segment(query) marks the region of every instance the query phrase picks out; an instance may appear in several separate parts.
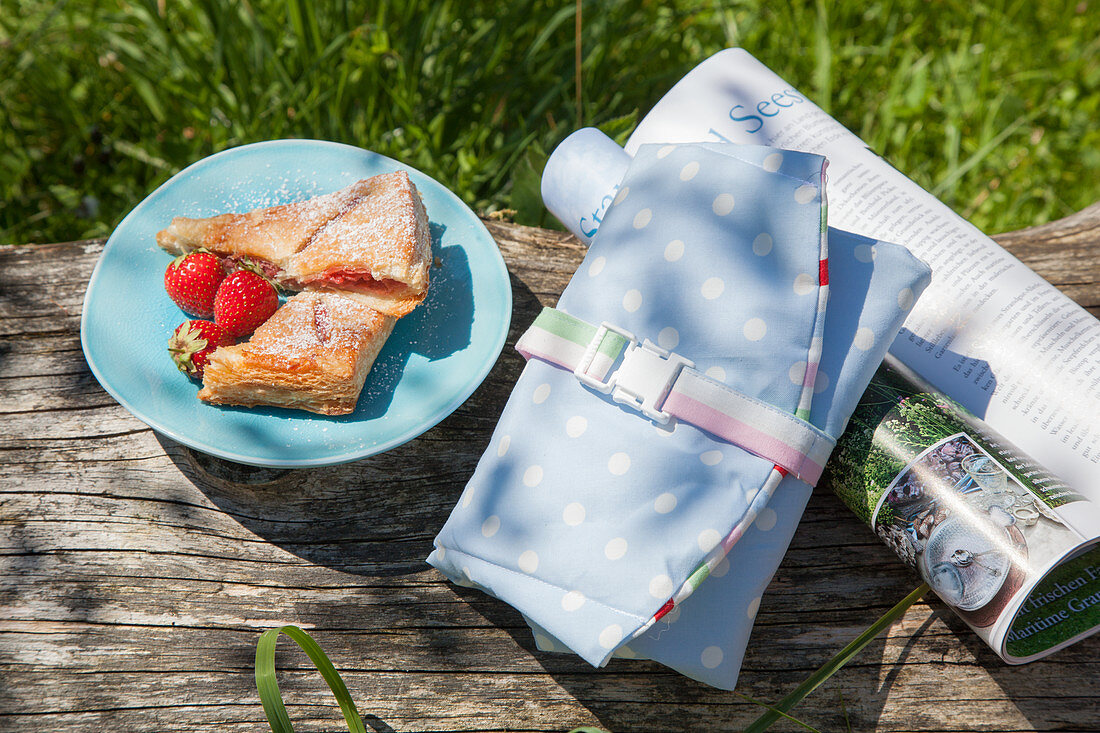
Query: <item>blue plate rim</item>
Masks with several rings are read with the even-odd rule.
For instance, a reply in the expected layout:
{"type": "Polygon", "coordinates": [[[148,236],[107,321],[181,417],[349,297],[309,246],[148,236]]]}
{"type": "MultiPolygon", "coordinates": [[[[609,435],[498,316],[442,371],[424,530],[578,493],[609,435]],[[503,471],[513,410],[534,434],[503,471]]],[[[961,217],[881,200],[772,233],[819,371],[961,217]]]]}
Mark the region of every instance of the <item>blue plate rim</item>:
{"type": "Polygon", "coordinates": [[[510,327],[513,302],[509,274],[499,247],[494,248],[491,260],[497,268],[494,273],[502,296],[502,309],[507,316],[499,321],[496,336],[479,369],[473,371],[470,378],[452,399],[421,422],[384,442],[363,449],[306,459],[257,458],[249,455],[221,448],[164,425],[145,414],[141,408],[122,396],[96,363],[86,340],[88,315],[87,301],[99,276],[104,260],[115,241],[116,233],[149,202],[177,179],[223,156],[248,149],[286,145],[320,145],[344,149],[360,154],[366,153],[396,167],[409,170],[432,181],[459,207],[468,211],[482,233],[491,241],[495,240],[475,212],[448,187],[414,167],[397,160],[362,147],[332,141],[304,138],[288,138],[262,141],[235,146],[212,154],[190,164],[153,190],[120,221],[106,241],[86,286],[81,306],[80,337],[82,352],[92,374],[107,393],[135,417],[158,433],[203,453],[241,464],[277,468],[316,467],[349,463],[386,452],[418,437],[449,416],[469,398],[483,382],[497,362],[505,344],[510,327]]]}

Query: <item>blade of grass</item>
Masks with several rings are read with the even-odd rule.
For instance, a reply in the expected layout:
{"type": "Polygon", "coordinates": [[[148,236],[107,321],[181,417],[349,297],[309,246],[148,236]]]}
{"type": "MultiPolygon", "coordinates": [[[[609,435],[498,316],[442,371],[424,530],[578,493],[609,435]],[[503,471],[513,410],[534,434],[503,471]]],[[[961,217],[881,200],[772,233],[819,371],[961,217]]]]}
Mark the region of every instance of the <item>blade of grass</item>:
{"type": "Polygon", "coordinates": [[[583,23],[582,18],[582,0],[576,0],[575,23],[575,72],[576,82],[575,86],[576,108],[576,123],[578,128],[583,127],[582,86],[582,63],[583,59],[582,32],[583,23]]]}
{"type": "Polygon", "coordinates": [[[280,634],[285,634],[299,645],[317,668],[337,700],[351,733],[366,733],[365,727],[342,679],[323,650],[305,631],[292,624],[262,632],[257,645],[255,664],[255,679],[265,714],[274,733],[293,733],[293,728],[282,699],[275,673],[275,648],[280,634]]]}
{"type": "Polygon", "coordinates": [[[290,12],[291,21],[297,35],[311,52],[316,52],[323,47],[319,26],[312,2],[299,0],[289,0],[287,4],[290,12]]]}
{"type": "Polygon", "coordinates": [[[120,153],[146,164],[174,174],[178,169],[162,159],[149,153],[140,146],[124,140],[116,140],[114,143],[114,149],[120,153]]]}
{"type": "Polygon", "coordinates": [[[541,52],[546,43],[566,20],[573,16],[580,19],[580,4],[578,0],[576,9],[568,7],[561,8],[548,22],[527,50],[526,57],[529,63],[536,63],[541,56],[541,52]]]}
{"type": "Polygon", "coordinates": [[[760,733],[764,731],[811,693],[849,662],[883,631],[898,619],[929,590],[928,584],[922,584],[875,622],[783,699],[767,712],[745,729],[743,733],[760,733]]]}
{"type": "Polygon", "coordinates": [[[948,175],[930,191],[934,196],[938,196],[968,172],[980,163],[993,151],[1022,126],[1030,122],[1038,115],[1037,111],[1030,114],[1018,117],[980,148],[954,169],[949,171],[948,175]]]}
{"type": "Polygon", "coordinates": [[[734,694],[755,705],[767,709],[770,713],[792,722],[798,725],[811,733],[822,733],[819,730],[811,726],[783,711],[775,707],[744,694],[736,692],[734,694]]]}
{"type": "Polygon", "coordinates": [[[817,91],[817,103],[825,112],[830,112],[832,107],[832,47],[830,43],[828,5],[822,0],[817,0],[815,8],[814,36],[815,44],[814,54],[816,65],[814,76],[814,85],[817,91]]]}

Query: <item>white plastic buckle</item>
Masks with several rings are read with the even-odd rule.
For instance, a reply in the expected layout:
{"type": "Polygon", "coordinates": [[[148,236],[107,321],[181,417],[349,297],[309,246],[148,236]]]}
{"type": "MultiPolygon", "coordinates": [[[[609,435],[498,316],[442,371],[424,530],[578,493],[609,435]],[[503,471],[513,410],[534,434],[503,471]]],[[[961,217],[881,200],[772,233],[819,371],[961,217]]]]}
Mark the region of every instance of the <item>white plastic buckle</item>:
{"type": "Polygon", "coordinates": [[[640,345],[633,334],[604,322],[598,329],[574,373],[582,383],[602,393],[611,393],[613,401],[632,407],[660,425],[667,424],[672,417],[669,413],[657,409],[664,401],[683,368],[694,368],[694,362],[663,349],[646,339],[640,345]],[[592,362],[605,335],[610,331],[617,333],[628,341],[620,366],[603,382],[584,373],[592,362]]]}
{"type": "Polygon", "coordinates": [[[586,374],[596,357],[603,340],[608,332],[614,332],[621,336],[628,342],[626,348],[627,352],[637,345],[637,338],[630,332],[603,321],[593,336],[573,373],[582,383],[591,388],[602,393],[610,393],[614,386],[614,372],[605,382],[586,374]]]}
{"type": "Polygon", "coordinates": [[[613,383],[612,400],[632,407],[659,424],[667,424],[672,417],[669,413],[657,409],[664,401],[682,369],[694,367],[694,362],[663,349],[646,339],[639,347],[636,342],[628,348],[621,365],[612,376],[613,383]]]}

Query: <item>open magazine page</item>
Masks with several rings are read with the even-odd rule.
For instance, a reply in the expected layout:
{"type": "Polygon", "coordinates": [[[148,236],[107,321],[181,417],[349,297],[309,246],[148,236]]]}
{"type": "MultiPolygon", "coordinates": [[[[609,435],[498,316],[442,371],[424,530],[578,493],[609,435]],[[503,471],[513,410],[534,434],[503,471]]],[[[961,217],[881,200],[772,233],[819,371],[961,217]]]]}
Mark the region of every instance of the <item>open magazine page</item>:
{"type": "MultiPolygon", "coordinates": [[[[711,57],[678,83],[643,120],[626,146],[629,154],[645,143],[717,141],[770,145],[825,154],[829,159],[829,223],[833,226],[904,245],[934,268],[933,282],[916,305],[891,350],[905,364],[992,425],[1095,502],[1100,502],[1100,426],[1095,418],[1100,412],[1100,323],[999,246],[868,149],[863,142],[744,50],[730,49],[711,57]]],[[[1091,503],[1086,511],[1100,525],[1100,514],[1091,503]]]]}
{"type": "Polygon", "coordinates": [[[1094,631],[1100,623],[1100,549],[1093,549],[1098,534],[1086,519],[1088,501],[970,413],[893,360],[876,373],[828,464],[823,480],[905,562],[913,568],[949,607],[1008,662],[1020,663],[1041,657],[1094,631]]]}

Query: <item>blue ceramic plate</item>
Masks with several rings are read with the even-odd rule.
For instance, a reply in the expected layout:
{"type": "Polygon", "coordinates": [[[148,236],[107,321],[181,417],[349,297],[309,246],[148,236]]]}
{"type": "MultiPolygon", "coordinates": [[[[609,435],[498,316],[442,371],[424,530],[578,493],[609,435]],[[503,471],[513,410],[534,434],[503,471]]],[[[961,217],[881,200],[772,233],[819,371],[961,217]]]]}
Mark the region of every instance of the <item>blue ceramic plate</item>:
{"type": "Polygon", "coordinates": [[[503,347],[511,316],[511,291],[507,271],[496,244],[473,212],[445,187],[429,177],[394,160],[355,147],[323,141],[284,140],[247,145],[211,156],[178,173],[139,204],[114,230],[93,273],[85,297],[81,325],[81,343],[92,372],[107,391],[138,418],[161,433],[198,450],[236,462],[266,466],[317,466],[351,461],[394,448],[427,430],[459,407],[485,378],[503,347]],[[432,283],[426,301],[397,325],[369,375],[355,413],[328,418],[296,410],[211,406],[196,399],[198,385],[177,371],[166,350],[169,335],[187,316],[169,299],[163,288],[163,273],[172,257],[155,245],[155,233],[169,224],[173,216],[203,217],[290,202],[340,189],[364,177],[405,169],[421,193],[430,219],[433,253],[432,283]]]}

